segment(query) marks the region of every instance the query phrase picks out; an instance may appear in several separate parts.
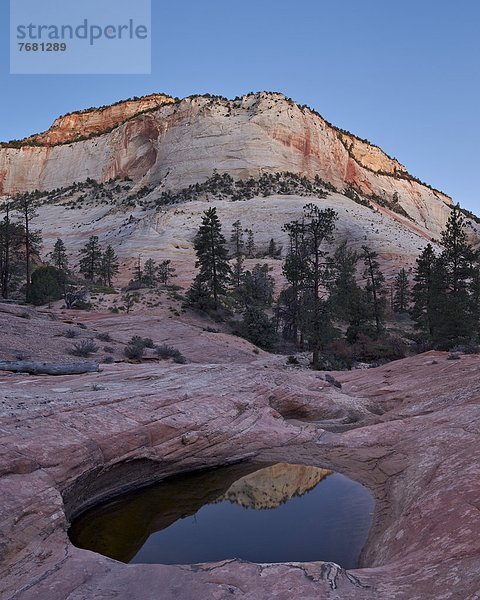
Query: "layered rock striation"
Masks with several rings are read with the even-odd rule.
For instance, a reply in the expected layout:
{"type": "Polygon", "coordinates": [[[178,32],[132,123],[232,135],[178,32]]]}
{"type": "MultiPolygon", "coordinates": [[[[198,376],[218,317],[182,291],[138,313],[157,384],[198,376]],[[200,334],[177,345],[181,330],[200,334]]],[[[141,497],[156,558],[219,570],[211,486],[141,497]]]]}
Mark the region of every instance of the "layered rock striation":
{"type": "Polygon", "coordinates": [[[231,174],[235,178],[257,177],[264,173],[288,171],[310,178],[318,176],[342,192],[351,185],[364,196],[377,197],[388,202],[396,201],[415,223],[437,235],[448,216],[451,199],[444,194],[420,182],[398,162],[370,143],[335,127],[309,108],[300,106],[281,94],[262,92],[231,100],[208,96],[192,96],[178,101],[163,95],[154,95],[104,108],[73,113],[57,120],[47,132],[0,148],[0,196],[38,189],[49,190],[91,178],[101,182],[116,178],[131,177],[139,186],[151,185],[173,190],[206,180],[215,171],[231,174]]]}

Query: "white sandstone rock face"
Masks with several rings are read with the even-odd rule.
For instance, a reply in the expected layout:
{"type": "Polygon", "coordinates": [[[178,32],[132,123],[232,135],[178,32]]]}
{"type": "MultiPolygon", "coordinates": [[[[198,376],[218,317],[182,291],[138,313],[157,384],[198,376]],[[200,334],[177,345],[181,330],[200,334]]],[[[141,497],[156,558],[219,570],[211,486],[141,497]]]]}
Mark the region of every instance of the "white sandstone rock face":
{"type": "Polygon", "coordinates": [[[317,175],[342,191],[351,183],[367,195],[376,194],[390,200],[396,191],[401,205],[413,220],[407,226],[420,226],[436,237],[442,229],[449,214],[451,198],[414,180],[399,162],[389,157],[379,148],[335,128],[311,110],[301,107],[280,94],[262,92],[233,100],[203,97],[192,97],[179,101],[160,95],[118,104],[108,108],[77,113],[58,119],[49,131],[29,139],[40,146],[0,147],[0,196],[37,189],[46,190],[67,186],[76,181],[83,181],[89,177],[101,182],[118,177],[130,177],[139,185],[161,185],[163,189],[178,189],[194,183],[205,181],[214,171],[227,172],[235,178],[257,177],[263,173],[289,171],[312,178],[317,175]],[[80,136],[94,137],[74,142],[80,136]]]}
{"type": "MultiPolygon", "coordinates": [[[[123,195],[118,196],[118,205],[101,204],[94,200],[86,201],[82,207],[71,210],[62,202],[42,205],[39,209],[34,226],[42,231],[44,256],[51,251],[58,236],[67,241],[71,266],[76,267],[80,249],[84,246],[87,232],[98,235],[102,245],[111,244],[121,260],[122,278],[118,281],[125,285],[131,277],[131,267],[140,255],[142,263],[150,257],[157,261],[170,259],[177,271],[176,284],[188,287],[195,273],[195,256],[193,242],[204,212],[207,208],[215,206],[227,239],[234,222],[240,220],[244,228],[252,229],[255,233],[255,245],[260,254],[266,253],[271,237],[286,252],[288,241],[283,225],[300,217],[304,205],[311,202],[321,209],[333,208],[338,214],[335,246],[345,240],[351,248],[361,251],[362,245],[366,243],[381,255],[385,274],[390,278],[402,268],[413,266],[417,256],[429,241],[432,233],[387,209],[370,209],[340,194],[333,193],[324,199],[306,196],[280,195],[253,198],[245,201],[233,201],[225,199],[198,200],[182,204],[144,210],[140,207],[125,207],[122,203],[123,195]]],[[[278,282],[283,282],[281,260],[267,259],[278,282]]],[[[247,258],[246,265],[250,269],[258,260],[247,258]]],[[[158,193],[155,189],[149,197],[155,197],[158,193]]]]}

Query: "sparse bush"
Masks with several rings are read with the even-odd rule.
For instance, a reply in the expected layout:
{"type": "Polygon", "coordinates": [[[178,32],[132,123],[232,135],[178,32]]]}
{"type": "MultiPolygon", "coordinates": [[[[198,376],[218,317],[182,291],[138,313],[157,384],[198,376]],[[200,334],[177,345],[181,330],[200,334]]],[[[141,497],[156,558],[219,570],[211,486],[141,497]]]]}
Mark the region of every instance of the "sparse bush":
{"type": "Polygon", "coordinates": [[[167,360],[172,358],[175,363],[184,364],[187,362],[186,359],[179,350],[171,346],[164,344],[155,348],[155,352],[158,357],[163,360],[167,360]]]}
{"type": "Polygon", "coordinates": [[[112,356],[105,356],[103,360],[103,363],[107,364],[111,364],[115,361],[114,360],[112,356]]]}
{"type": "Polygon", "coordinates": [[[65,337],[71,339],[76,337],[77,335],[77,331],[74,329],[70,328],[65,331],[65,337]]]}
{"type": "Polygon", "coordinates": [[[70,350],[70,354],[81,357],[87,357],[95,353],[98,349],[92,338],[87,340],[82,340],[74,345],[70,350]]]}
{"type": "Polygon", "coordinates": [[[294,365],[298,365],[299,363],[298,359],[295,356],[291,355],[287,357],[287,364],[294,365]]]}
{"type": "Polygon", "coordinates": [[[133,336],[126,346],[124,350],[124,354],[127,358],[132,359],[138,360],[142,358],[144,354],[145,347],[142,340],[139,336],[133,336]]]}
{"type": "Polygon", "coordinates": [[[124,350],[124,353],[127,358],[132,359],[138,360],[142,358],[144,354],[145,348],[142,343],[134,342],[130,341],[126,346],[124,350]]]}
{"type": "Polygon", "coordinates": [[[457,352],[450,352],[447,357],[447,360],[460,360],[460,354],[457,352]]]}
{"type": "Polygon", "coordinates": [[[77,302],[74,307],[75,309],[82,310],[89,310],[92,308],[92,304],[89,302],[81,301],[77,301],[77,302]]]}
{"type": "Polygon", "coordinates": [[[101,341],[107,342],[111,341],[111,337],[109,333],[105,332],[101,332],[96,335],[96,338],[101,341]]]}
{"type": "Polygon", "coordinates": [[[147,286],[141,281],[137,280],[131,280],[128,284],[126,290],[127,291],[136,291],[138,290],[143,289],[147,286]]]}
{"type": "Polygon", "coordinates": [[[146,348],[155,348],[155,344],[151,338],[143,338],[139,336],[133,336],[130,340],[125,348],[124,353],[127,358],[134,359],[141,359],[143,356],[146,348]]]}
{"type": "Polygon", "coordinates": [[[65,305],[67,309],[85,309],[86,306],[91,306],[89,302],[87,302],[88,292],[85,288],[79,289],[73,286],[68,286],[64,293],[64,297],[65,305]]]}
{"type": "Polygon", "coordinates": [[[455,346],[452,350],[452,352],[458,353],[471,354],[479,354],[480,352],[480,345],[472,341],[463,344],[455,346]]]}
{"type": "Polygon", "coordinates": [[[103,349],[103,351],[108,353],[111,354],[115,352],[115,349],[113,347],[109,346],[105,346],[103,349]]]}

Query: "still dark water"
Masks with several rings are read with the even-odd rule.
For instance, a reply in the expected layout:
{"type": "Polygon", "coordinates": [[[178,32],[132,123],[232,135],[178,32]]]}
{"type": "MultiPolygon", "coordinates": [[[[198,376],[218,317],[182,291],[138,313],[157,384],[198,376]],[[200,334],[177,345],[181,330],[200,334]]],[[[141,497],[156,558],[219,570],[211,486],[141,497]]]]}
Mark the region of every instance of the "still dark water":
{"type": "Polygon", "coordinates": [[[371,523],[374,504],[373,498],[364,487],[340,474],[314,467],[281,463],[267,466],[249,463],[175,478],[124,496],[86,512],[72,524],[68,535],[76,546],[94,551],[127,563],[148,563],[181,564],[216,561],[233,557],[255,562],[313,561],[317,560],[332,561],[346,568],[357,567],[359,555],[366,540],[371,523]]]}

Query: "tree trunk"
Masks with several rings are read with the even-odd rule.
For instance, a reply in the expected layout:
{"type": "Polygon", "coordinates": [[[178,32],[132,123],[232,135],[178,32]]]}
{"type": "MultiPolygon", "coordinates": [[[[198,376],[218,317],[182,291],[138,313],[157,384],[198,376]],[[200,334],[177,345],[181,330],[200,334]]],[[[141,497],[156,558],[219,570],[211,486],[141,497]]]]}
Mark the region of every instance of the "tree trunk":
{"type": "Polygon", "coordinates": [[[28,208],[26,205],[25,212],[25,241],[26,263],[26,295],[28,300],[31,282],[30,270],[30,243],[29,220],[28,208]]]}
{"type": "Polygon", "coordinates": [[[99,371],[99,364],[94,361],[87,361],[76,363],[50,363],[18,360],[20,361],[0,361],[0,371],[5,371],[27,373],[34,375],[69,375],[89,373],[99,371]]]}

